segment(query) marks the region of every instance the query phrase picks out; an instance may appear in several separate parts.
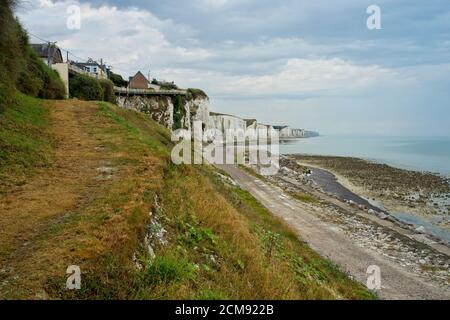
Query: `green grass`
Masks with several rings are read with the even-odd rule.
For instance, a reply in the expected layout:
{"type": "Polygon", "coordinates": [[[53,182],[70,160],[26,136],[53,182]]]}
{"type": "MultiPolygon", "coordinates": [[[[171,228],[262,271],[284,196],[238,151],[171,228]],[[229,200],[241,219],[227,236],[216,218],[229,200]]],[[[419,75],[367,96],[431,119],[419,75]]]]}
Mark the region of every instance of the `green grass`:
{"type": "MultiPolygon", "coordinates": [[[[148,120],[145,115],[132,111],[125,112],[112,104],[104,102],[97,103],[102,115],[112,120],[122,129],[125,134],[127,140],[139,142],[137,143],[130,143],[130,147],[149,148],[149,150],[164,156],[169,156],[168,146],[172,143],[168,137],[166,129],[148,120]]],[[[141,148],[140,151],[144,151],[141,148]]]]}
{"type": "MultiPolygon", "coordinates": [[[[0,90],[12,93],[14,89],[19,90],[24,93],[33,96],[48,99],[63,99],[66,91],[63,83],[56,72],[46,65],[37,56],[29,44],[29,39],[26,32],[14,16],[13,8],[16,1],[7,0],[0,2],[0,90]]],[[[5,104],[9,103],[8,97],[0,93],[0,114],[5,104]]]]}
{"type": "Polygon", "coordinates": [[[195,266],[191,263],[185,258],[180,258],[170,255],[164,256],[157,256],[154,260],[150,260],[146,269],[144,279],[145,284],[150,286],[154,284],[167,284],[174,281],[180,281],[191,278],[195,272],[195,266]]]}
{"type": "Polygon", "coordinates": [[[6,108],[4,112],[0,115],[0,179],[2,183],[0,186],[0,193],[4,192],[13,185],[20,185],[25,183],[26,179],[38,169],[44,167],[48,167],[51,161],[52,155],[52,143],[51,139],[46,132],[48,125],[48,111],[43,105],[43,101],[18,93],[13,96],[14,102],[6,108]]]}
{"type": "Polygon", "coordinates": [[[293,192],[291,193],[290,193],[294,198],[298,200],[306,203],[317,204],[319,203],[319,200],[315,197],[309,194],[301,192],[293,192]]]}

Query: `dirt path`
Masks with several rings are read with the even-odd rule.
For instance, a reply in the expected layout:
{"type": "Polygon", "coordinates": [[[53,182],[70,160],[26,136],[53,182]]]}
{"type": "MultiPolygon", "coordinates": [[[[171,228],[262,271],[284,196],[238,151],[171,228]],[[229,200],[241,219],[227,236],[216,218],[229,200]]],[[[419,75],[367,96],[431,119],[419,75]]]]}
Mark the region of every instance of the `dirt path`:
{"type": "Polygon", "coordinates": [[[220,168],[229,174],[243,188],[247,190],[274,214],[282,218],[297,230],[301,238],[320,254],[336,263],[341,269],[349,273],[357,280],[363,283],[367,281],[366,271],[369,266],[376,265],[380,267],[381,273],[382,289],[377,292],[382,299],[450,299],[450,290],[436,286],[400,267],[376,252],[364,248],[356,244],[335,225],[323,221],[312,213],[308,212],[308,208],[287,195],[279,188],[269,185],[233,166],[220,166],[220,168]]]}
{"type": "Polygon", "coordinates": [[[14,190],[0,198],[0,242],[0,280],[16,274],[22,260],[34,252],[39,244],[38,238],[62,219],[91,199],[94,193],[94,189],[98,182],[95,178],[97,174],[96,170],[102,163],[104,155],[96,151],[96,147],[99,143],[93,136],[89,135],[85,127],[87,123],[95,127],[97,109],[95,104],[89,104],[77,101],[65,102],[52,102],[48,108],[50,117],[49,136],[55,139],[55,151],[53,163],[50,168],[40,169],[28,183],[14,190]]]}

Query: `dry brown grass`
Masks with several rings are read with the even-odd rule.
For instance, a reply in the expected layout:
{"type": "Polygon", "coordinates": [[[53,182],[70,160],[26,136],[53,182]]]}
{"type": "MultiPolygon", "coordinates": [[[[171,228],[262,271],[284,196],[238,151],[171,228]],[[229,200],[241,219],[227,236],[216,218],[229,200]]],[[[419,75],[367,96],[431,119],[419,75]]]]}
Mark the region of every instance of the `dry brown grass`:
{"type": "Polygon", "coordinates": [[[186,259],[200,268],[193,277],[161,284],[157,282],[147,288],[141,288],[140,298],[163,298],[180,299],[204,297],[205,293],[207,298],[250,299],[359,299],[372,297],[358,284],[351,281],[330,263],[320,257],[304,244],[299,241],[295,233],[279,219],[274,217],[253,198],[247,193],[216,178],[214,173],[215,169],[208,167],[174,167],[166,177],[166,186],[163,193],[163,208],[159,213],[159,218],[169,232],[169,246],[157,246],[157,255],[166,256],[176,255],[180,259],[186,259]],[[213,244],[206,239],[196,239],[196,234],[201,234],[202,230],[210,230],[218,240],[213,244]],[[211,255],[215,257],[213,262],[210,258],[211,255]]]}
{"type": "Polygon", "coordinates": [[[120,259],[129,259],[140,235],[138,231],[144,228],[151,204],[144,196],[151,198],[150,191],[158,188],[162,180],[164,155],[151,155],[145,147],[139,147],[139,137],[132,136],[112,119],[100,114],[96,104],[76,101],[65,102],[47,103],[51,119],[48,133],[55,139],[54,160],[50,168],[40,170],[25,185],[2,196],[0,209],[1,241],[2,276],[3,284],[0,288],[0,293],[5,297],[35,298],[45,296],[43,289],[49,278],[63,276],[68,265],[79,264],[85,271],[95,269],[92,263],[99,257],[115,252],[120,259]],[[102,167],[109,167],[114,169],[111,179],[105,179],[97,169],[102,167]]]}

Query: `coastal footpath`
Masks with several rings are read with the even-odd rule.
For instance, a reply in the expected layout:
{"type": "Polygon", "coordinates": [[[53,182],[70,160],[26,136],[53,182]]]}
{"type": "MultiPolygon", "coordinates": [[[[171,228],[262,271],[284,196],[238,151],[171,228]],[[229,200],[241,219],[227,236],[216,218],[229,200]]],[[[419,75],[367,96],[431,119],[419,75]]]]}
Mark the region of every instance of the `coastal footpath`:
{"type": "MultiPolygon", "coordinates": [[[[365,282],[367,278],[366,269],[372,265],[380,267],[382,280],[382,288],[376,292],[380,297],[388,299],[450,299],[450,249],[447,242],[436,238],[416,226],[404,222],[370,204],[368,201],[338,183],[333,175],[312,165],[304,165],[304,162],[313,163],[331,161],[336,162],[336,158],[330,157],[290,155],[282,157],[280,170],[277,175],[264,177],[257,175],[257,167],[242,167],[226,166],[222,168],[240,185],[250,192],[270,210],[275,214],[281,217],[298,231],[300,237],[321,254],[329,258],[358,281],[365,282]]],[[[400,173],[394,168],[387,169],[384,165],[368,163],[373,172],[373,166],[378,167],[385,171],[385,179],[394,179],[397,174],[416,176],[414,187],[424,188],[432,182],[446,185],[446,180],[426,173],[417,173],[404,170],[400,173]]],[[[339,160],[346,169],[352,161],[365,161],[352,158],[340,158],[339,160]]],[[[392,188],[392,184],[382,189],[386,192],[392,188]]],[[[352,174],[345,175],[350,179],[352,174]]]]}

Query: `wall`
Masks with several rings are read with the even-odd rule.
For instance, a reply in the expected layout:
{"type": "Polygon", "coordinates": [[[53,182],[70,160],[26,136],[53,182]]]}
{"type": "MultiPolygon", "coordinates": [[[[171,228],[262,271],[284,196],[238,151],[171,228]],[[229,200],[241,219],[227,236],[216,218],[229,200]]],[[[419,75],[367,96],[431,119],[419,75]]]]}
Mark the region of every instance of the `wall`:
{"type": "Polygon", "coordinates": [[[65,86],[66,90],[66,98],[70,97],[69,96],[69,73],[68,64],[66,63],[56,63],[51,66],[52,68],[53,69],[57,71],[59,75],[65,86]]]}

